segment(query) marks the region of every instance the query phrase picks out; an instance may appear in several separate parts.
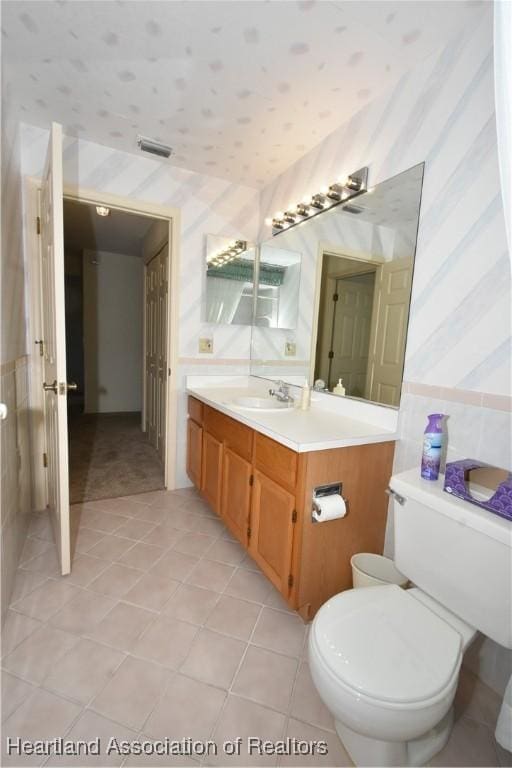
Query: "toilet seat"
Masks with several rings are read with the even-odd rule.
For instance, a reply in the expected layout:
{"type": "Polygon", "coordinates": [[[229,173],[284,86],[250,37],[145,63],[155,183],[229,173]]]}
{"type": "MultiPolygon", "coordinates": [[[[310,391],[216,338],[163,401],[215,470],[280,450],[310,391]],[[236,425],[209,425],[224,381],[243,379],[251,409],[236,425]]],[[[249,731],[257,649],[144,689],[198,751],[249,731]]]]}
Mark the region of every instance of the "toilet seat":
{"type": "Polygon", "coordinates": [[[443,695],[457,677],[462,658],[462,637],[457,631],[422,603],[396,585],[389,585],[346,591],[334,597],[322,606],[313,623],[311,641],[324,667],[337,683],[363,698],[378,702],[383,706],[417,705],[430,703],[443,695]]]}

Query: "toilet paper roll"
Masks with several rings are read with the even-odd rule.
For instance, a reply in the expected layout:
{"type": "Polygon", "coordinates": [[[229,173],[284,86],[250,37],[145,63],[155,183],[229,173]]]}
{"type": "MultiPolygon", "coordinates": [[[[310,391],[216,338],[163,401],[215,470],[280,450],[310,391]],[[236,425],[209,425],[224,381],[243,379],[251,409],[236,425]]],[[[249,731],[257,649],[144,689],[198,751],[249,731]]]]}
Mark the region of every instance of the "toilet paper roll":
{"type": "Polygon", "coordinates": [[[315,506],[313,507],[312,518],[318,522],[323,522],[344,517],[347,512],[345,500],[338,494],[333,494],[322,497],[316,497],[314,501],[315,506]]]}

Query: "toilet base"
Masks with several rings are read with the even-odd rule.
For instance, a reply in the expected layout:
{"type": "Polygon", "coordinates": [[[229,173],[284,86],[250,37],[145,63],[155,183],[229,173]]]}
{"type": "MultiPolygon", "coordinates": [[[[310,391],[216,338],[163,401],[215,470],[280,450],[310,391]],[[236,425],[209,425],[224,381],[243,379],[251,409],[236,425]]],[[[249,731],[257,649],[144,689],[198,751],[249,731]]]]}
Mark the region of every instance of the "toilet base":
{"type": "Polygon", "coordinates": [[[339,721],[335,722],[336,731],[345,748],[356,766],[376,766],[401,768],[407,766],[417,768],[424,765],[438,752],[445,746],[449,738],[453,724],[453,707],[448,712],[436,726],[422,736],[407,742],[393,742],[369,738],[354,731],[339,721]]]}

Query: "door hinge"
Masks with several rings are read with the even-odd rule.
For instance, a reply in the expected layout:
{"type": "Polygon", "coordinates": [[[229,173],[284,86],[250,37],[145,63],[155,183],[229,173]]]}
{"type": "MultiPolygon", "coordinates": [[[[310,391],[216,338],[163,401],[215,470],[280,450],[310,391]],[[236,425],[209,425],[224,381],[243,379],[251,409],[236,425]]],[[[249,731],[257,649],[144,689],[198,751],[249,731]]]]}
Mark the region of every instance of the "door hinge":
{"type": "Polygon", "coordinates": [[[331,349],[331,351],[329,351],[328,356],[329,359],[333,359],[334,357],[334,353],[331,349]]]}
{"type": "Polygon", "coordinates": [[[338,293],[334,293],[332,298],[333,302],[337,302],[339,298],[339,294],[338,293]]]}
{"type": "Polygon", "coordinates": [[[41,233],[41,219],[38,215],[36,218],[36,232],[39,236],[41,233]]]}
{"type": "Polygon", "coordinates": [[[248,527],[247,530],[247,536],[249,540],[251,538],[251,534],[252,532],[250,527],[248,527]]]}
{"type": "Polygon", "coordinates": [[[48,467],[48,459],[47,454],[45,451],[43,454],[43,467],[46,468],[48,467]]]}
{"type": "Polygon", "coordinates": [[[36,339],[35,344],[39,346],[39,355],[42,356],[44,355],[44,341],[42,340],[37,340],[36,339]]]}
{"type": "Polygon", "coordinates": [[[292,515],[292,522],[293,524],[297,522],[297,511],[295,510],[293,510],[292,515]]]}
{"type": "Polygon", "coordinates": [[[169,366],[168,371],[168,375],[170,378],[171,374],[171,369],[169,366]]]}
{"type": "Polygon", "coordinates": [[[254,484],[254,476],[255,475],[251,474],[249,480],[249,486],[253,486],[254,484]]]}
{"type": "Polygon", "coordinates": [[[288,587],[290,588],[292,587],[294,582],[294,578],[292,574],[290,574],[288,578],[288,587]]]}

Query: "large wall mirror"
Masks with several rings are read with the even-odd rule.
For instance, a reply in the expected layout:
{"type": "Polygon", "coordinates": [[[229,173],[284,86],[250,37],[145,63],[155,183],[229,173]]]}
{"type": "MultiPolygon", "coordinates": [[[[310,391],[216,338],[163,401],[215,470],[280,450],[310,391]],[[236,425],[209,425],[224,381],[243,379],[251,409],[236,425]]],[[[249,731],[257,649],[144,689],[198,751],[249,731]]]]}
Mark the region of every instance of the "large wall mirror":
{"type": "Polygon", "coordinates": [[[251,358],[251,373],[269,378],[278,378],[294,383],[319,381],[318,387],[331,392],[342,378],[346,396],[359,398],[395,407],[399,406],[402,381],[424,164],[420,164],[383,182],[346,204],[341,204],[312,219],[279,234],[261,248],[271,247],[301,254],[301,277],[297,292],[298,316],[295,332],[271,328],[253,327],[251,358]]]}
{"type": "Polygon", "coordinates": [[[256,253],[255,245],[242,240],[235,240],[213,235],[206,235],[206,282],[204,319],[206,323],[219,324],[252,325],[254,314],[254,280],[256,253]]]}

